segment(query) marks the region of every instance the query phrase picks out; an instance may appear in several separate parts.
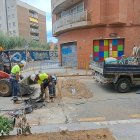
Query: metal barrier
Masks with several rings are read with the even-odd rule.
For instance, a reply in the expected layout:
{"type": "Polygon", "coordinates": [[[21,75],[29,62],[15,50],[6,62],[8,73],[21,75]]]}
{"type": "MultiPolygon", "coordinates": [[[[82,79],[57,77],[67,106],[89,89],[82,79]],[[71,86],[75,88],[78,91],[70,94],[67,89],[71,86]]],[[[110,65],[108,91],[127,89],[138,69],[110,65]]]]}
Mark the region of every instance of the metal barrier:
{"type": "Polygon", "coordinates": [[[30,72],[30,74],[33,70],[34,72],[37,71],[45,71],[51,69],[49,70],[54,69],[56,69],[57,72],[57,68],[59,70],[63,69],[63,71],[64,73],[61,73],[64,74],[65,72],[65,74],[67,73],[68,74],[70,73],[77,74],[79,70],[81,70],[84,76],[85,75],[89,74],[89,63],[85,61],[82,61],[77,64],[77,66],[75,66],[74,67],[73,62],[65,63],[65,65],[64,65],[57,61],[47,60],[43,60],[45,61],[37,61],[27,62],[26,66],[23,68],[23,72],[25,73],[30,72]]]}
{"type": "Polygon", "coordinates": [[[60,62],[56,61],[34,61],[30,62],[26,62],[28,63],[26,65],[23,69],[24,72],[36,70],[40,70],[39,71],[47,69],[54,69],[63,68],[61,67],[60,66],[60,62]]]}

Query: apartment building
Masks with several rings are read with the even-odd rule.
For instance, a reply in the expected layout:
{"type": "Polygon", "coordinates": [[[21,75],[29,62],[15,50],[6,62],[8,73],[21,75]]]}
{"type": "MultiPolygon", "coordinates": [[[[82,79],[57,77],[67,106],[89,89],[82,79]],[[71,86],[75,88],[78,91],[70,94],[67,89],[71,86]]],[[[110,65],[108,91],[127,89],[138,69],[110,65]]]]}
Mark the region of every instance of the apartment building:
{"type": "Polygon", "coordinates": [[[89,62],[91,58],[95,61],[104,61],[105,58],[110,57],[114,57],[120,59],[123,54],[127,56],[131,55],[134,44],[140,47],[140,1],[138,0],[80,0],[52,0],[52,5],[53,27],[53,35],[58,38],[59,42],[58,41],[59,47],[59,55],[62,65],[67,64],[73,62],[73,66],[77,66],[80,65],[80,62],[83,61],[89,62]]]}
{"type": "Polygon", "coordinates": [[[10,36],[18,36],[23,37],[27,39],[31,39],[42,42],[46,42],[47,41],[46,36],[46,13],[28,4],[18,0],[0,0],[0,31],[2,31],[10,36]]]}

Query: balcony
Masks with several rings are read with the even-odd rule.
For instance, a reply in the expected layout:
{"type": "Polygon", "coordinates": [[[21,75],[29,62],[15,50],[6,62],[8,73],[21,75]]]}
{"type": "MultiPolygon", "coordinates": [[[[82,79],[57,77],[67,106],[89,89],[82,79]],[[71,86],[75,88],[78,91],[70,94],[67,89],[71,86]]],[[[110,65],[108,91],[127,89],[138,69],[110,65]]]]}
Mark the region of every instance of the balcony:
{"type": "Polygon", "coordinates": [[[60,20],[55,21],[53,25],[53,34],[56,35],[62,32],[74,29],[75,28],[81,28],[85,27],[90,26],[92,25],[90,17],[90,14],[86,11],[81,11],[83,12],[79,12],[74,14],[69,15],[59,19],[60,20]]]}
{"type": "Polygon", "coordinates": [[[62,11],[63,10],[68,8],[69,7],[70,7],[75,4],[81,1],[82,0],[52,0],[52,12],[56,14],[62,11]]]}
{"type": "Polygon", "coordinates": [[[30,28],[30,32],[35,34],[39,34],[39,30],[38,29],[30,28]]]}
{"type": "Polygon", "coordinates": [[[37,14],[33,14],[31,12],[29,16],[32,18],[38,19],[38,15],[37,14]]]}
{"type": "Polygon", "coordinates": [[[38,19],[30,17],[29,16],[29,21],[34,23],[38,23],[39,22],[38,19]]]}
{"type": "Polygon", "coordinates": [[[36,41],[39,41],[39,36],[31,36],[32,39],[36,41]]]}
{"type": "Polygon", "coordinates": [[[30,27],[34,27],[38,28],[39,26],[39,24],[38,23],[30,22],[30,27]]]}

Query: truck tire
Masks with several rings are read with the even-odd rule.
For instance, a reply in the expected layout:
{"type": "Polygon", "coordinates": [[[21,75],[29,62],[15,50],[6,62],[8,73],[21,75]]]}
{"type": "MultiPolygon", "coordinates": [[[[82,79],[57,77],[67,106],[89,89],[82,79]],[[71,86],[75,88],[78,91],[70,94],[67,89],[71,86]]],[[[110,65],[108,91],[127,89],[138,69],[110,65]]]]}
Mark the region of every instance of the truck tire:
{"type": "Polygon", "coordinates": [[[130,91],[131,83],[129,79],[127,78],[122,78],[120,79],[119,79],[117,83],[116,82],[115,87],[116,91],[120,92],[121,93],[125,93],[130,91]]]}
{"type": "Polygon", "coordinates": [[[12,92],[12,88],[10,83],[8,79],[1,79],[0,82],[0,96],[5,97],[11,96],[12,92]]]}

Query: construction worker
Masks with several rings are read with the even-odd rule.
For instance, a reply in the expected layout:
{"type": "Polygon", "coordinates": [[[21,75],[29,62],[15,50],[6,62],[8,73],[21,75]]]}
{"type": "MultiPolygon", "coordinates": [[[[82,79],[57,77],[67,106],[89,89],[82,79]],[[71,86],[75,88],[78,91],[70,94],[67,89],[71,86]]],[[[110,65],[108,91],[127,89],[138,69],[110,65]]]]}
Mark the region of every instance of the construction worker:
{"type": "Polygon", "coordinates": [[[11,70],[11,75],[10,73],[11,77],[10,80],[12,88],[12,97],[13,103],[19,103],[18,98],[18,94],[20,91],[19,87],[19,83],[18,83],[20,79],[22,79],[23,78],[21,74],[21,68],[23,68],[26,64],[26,62],[24,61],[19,62],[21,63],[14,65],[16,66],[13,66],[11,70]]]}
{"type": "Polygon", "coordinates": [[[40,83],[41,95],[40,93],[40,98],[43,99],[43,94],[44,96],[46,87],[48,87],[49,91],[49,97],[51,98],[55,97],[55,87],[56,81],[56,79],[54,83],[54,79],[53,76],[49,75],[45,73],[40,73],[38,74],[32,74],[30,77],[31,80],[38,83],[39,85],[40,83]]]}

